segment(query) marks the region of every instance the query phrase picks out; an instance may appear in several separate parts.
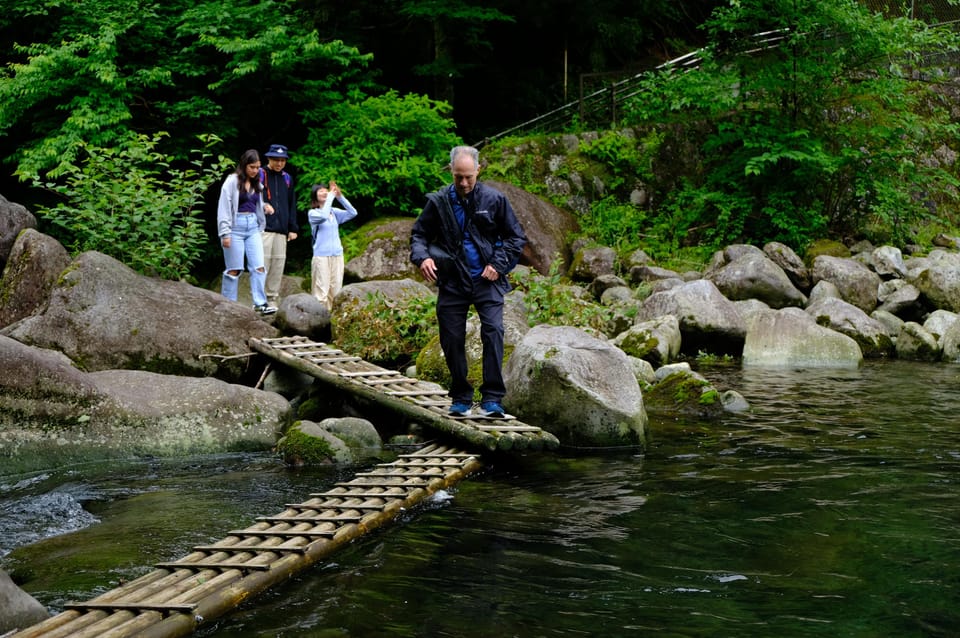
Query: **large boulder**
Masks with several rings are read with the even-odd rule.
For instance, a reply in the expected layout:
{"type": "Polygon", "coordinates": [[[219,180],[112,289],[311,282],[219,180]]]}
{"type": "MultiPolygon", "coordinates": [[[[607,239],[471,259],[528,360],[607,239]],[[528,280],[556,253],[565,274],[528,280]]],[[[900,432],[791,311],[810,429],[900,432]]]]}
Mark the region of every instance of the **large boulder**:
{"type": "Polygon", "coordinates": [[[567,274],[573,281],[591,282],[598,277],[615,275],[616,251],[612,248],[605,246],[583,246],[576,251],[567,274]]]}
{"type": "Polygon", "coordinates": [[[877,306],[879,288],[881,281],[881,277],[861,263],[853,259],[836,257],[828,255],[819,255],[814,261],[812,271],[813,283],[825,280],[834,284],[839,291],[841,298],[868,313],[872,312],[877,306]]]}
{"type": "Polygon", "coordinates": [[[7,636],[9,632],[20,629],[24,629],[50,618],[50,612],[37,600],[17,586],[5,571],[0,570],[0,635],[7,636]]]}
{"type": "Polygon", "coordinates": [[[415,346],[412,342],[410,332],[416,328],[415,323],[403,321],[404,317],[412,317],[417,314],[417,308],[425,307],[436,293],[425,284],[409,279],[395,280],[380,280],[347,284],[337,295],[330,317],[332,340],[346,351],[375,363],[389,364],[416,355],[415,346]]]}
{"type": "Polygon", "coordinates": [[[764,254],[782,269],[796,288],[805,293],[809,291],[812,285],[809,271],[799,256],[788,246],[779,242],[769,242],[763,248],[764,254]]]}
{"type": "Polygon", "coordinates": [[[788,308],[761,312],[754,317],[747,331],[742,360],[744,366],[820,368],[858,368],[862,363],[863,358],[859,345],[852,338],[817,324],[812,317],[800,309],[788,308]]]}
{"type": "Polygon", "coordinates": [[[684,283],[668,290],[654,293],[639,305],[636,321],[643,322],[667,315],[673,315],[678,319],[682,336],[682,352],[696,355],[700,350],[718,354],[740,355],[746,330],[746,324],[736,305],[724,296],[711,281],[703,279],[684,283]]]}
{"type": "Polygon", "coordinates": [[[873,251],[870,256],[870,264],[876,273],[882,277],[894,277],[901,278],[907,276],[907,269],[900,249],[892,246],[881,246],[873,251]]]}
{"type": "Polygon", "coordinates": [[[17,203],[10,202],[0,194],[0,273],[4,268],[10,251],[20,233],[29,228],[35,229],[37,225],[35,217],[23,206],[17,203]]]}
{"type": "Polygon", "coordinates": [[[579,226],[575,216],[532,194],[511,184],[487,179],[486,183],[500,191],[508,198],[523,228],[528,240],[520,263],[531,267],[543,274],[549,273],[554,260],[559,258],[563,264],[571,264],[570,249],[567,238],[579,232],[579,226]]]}
{"type": "Polygon", "coordinates": [[[892,279],[882,283],[878,292],[879,309],[909,320],[920,319],[923,313],[923,309],[920,300],[920,292],[916,287],[902,279],[892,279]]]}
{"type": "Polygon", "coordinates": [[[378,456],[382,450],[382,441],[373,424],[365,419],[354,417],[326,418],[319,423],[308,421],[300,421],[291,426],[277,444],[277,450],[287,464],[295,466],[337,463],[335,464],[352,464],[378,456]]]}
{"type": "Polygon", "coordinates": [[[279,306],[274,325],[286,334],[293,334],[305,336],[317,340],[324,340],[329,338],[330,330],[330,310],[310,293],[297,293],[283,298],[279,306]]]}
{"type": "Polygon", "coordinates": [[[211,378],[182,377],[135,370],[108,370],[88,373],[79,370],[61,353],[25,345],[0,335],[0,368],[5,371],[0,388],[0,457],[5,466],[25,471],[54,465],[65,460],[84,460],[141,454],[163,456],[270,448],[287,420],[290,406],[283,396],[211,378]]]}
{"type": "Polygon", "coordinates": [[[419,271],[410,260],[410,237],[414,220],[409,218],[402,219],[378,219],[365,224],[358,232],[361,239],[368,242],[361,254],[349,260],[344,266],[344,279],[348,282],[413,278],[419,276],[419,271]]]}
{"type": "Polygon", "coordinates": [[[832,298],[824,298],[808,307],[806,311],[819,324],[851,337],[859,344],[864,357],[872,358],[888,356],[894,353],[893,335],[889,334],[885,325],[869,316],[861,309],[840,299],[832,298]]]}
{"type": "Polygon", "coordinates": [[[24,318],[44,311],[48,303],[50,294],[60,275],[71,262],[70,256],[65,248],[56,240],[33,229],[27,229],[21,233],[9,253],[9,258],[0,278],[0,327],[4,327],[24,318]]]}
{"type": "Polygon", "coordinates": [[[505,381],[508,389],[503,403],[521,419],[536,424],[557,436],[561,443],[574,446],[610,446],[643,445],[647,420],[642,394],[629,358],[619,349],[576,328],[540,325],[531,329],[516,348],[505,366],[505,381]]]}
{"type": "Polygon", "coordinates": [[[780,308],[790,306],[803,306],[806,302],[806,296],[796,288],[782,268],[760,251],[753,253],[745,253],[715,270],[708,277],[717,287],[724,296],[731,300],[756,299],[762,301],[772,308],[780,308]]]}
{"type": "Polygon", "coordinates": [[[912,271],[913,277],[909,280],[920,292],[923,297],[933,308],[948,310],[952,312],[960,312],[960,264],[957,259],[942,255],[936,256],[931,254],[928,266],[917,271],[912,271]]]}
{"type": "Polygon", "coordinates": [[[249,361],[243,356],[250,354],[248,339],[278,336],[277,330],[265,322],[250,308],[228,300],[220,294],[186,284],[143,276],[113,258],[98,252],[86,252],[77,257],[63,273],[51,291],[44,313],[30,316],[4,329],[0,333],[26,344],[61,351],[83,370],[137,369],[176,375],[197,376],[215,376],[234,381],[246,376],[249,361]]]}

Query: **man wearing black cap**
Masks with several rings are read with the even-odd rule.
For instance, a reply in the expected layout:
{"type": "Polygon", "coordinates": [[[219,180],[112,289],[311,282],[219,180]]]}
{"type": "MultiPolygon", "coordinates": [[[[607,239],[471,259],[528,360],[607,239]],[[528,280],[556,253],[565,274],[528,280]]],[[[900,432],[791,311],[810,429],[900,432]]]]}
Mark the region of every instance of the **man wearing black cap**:
{"type": "Polygon", "coordinates": [[[284,145],[273,144],[264,155],[268,158],[268,167],[260,170],[260,178],[263,188],[264,208],[268,212],[266,228],[262,233],[265,265],[267,271],[265,285],[267,303],[272,306],[276,306],[279,296],[287,249],[286,243],[297,238],[299,229],[292,177],[284,169],[289,158],[288,150],[284,145]],[[272,208],[273,214],[268,214],[272,208]]]}

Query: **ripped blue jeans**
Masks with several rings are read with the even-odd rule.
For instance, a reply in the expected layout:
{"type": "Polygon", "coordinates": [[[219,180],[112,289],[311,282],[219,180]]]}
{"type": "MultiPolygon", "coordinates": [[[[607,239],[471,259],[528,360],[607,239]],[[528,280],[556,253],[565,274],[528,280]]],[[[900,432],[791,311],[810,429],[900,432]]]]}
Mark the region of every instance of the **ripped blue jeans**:
{"type": "Polygon", "coordinates": [[[222,278],[221,294],[232,301],[237,301],[240,275],[244,268],[244,258],[250,274],[250,285],[253,304],[257,306],[266,304],[265,285],[266,275],[262,239],[257,220],[257,216],[253,214],[237,214],[235,226],[231,230],[231,246],[223,249],[225,268],[222,278]]]}

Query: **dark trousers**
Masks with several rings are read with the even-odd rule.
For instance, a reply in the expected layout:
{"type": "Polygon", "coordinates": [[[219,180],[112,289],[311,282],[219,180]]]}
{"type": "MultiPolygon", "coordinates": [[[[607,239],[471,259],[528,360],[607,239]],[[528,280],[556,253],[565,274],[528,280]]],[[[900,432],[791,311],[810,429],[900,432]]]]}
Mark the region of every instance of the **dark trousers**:
{"type": "Polygon", "coordinates": [[[439,292],[436,310],[438,322],[440,343],[452,378],[449,394],[453,401],[473,402],[473,387],[467,379],[468,364],[465,351],[467,314],[470,306],[474,306],[481,322],[482,364],[483,375],[480,390],[482,401],[500,401],[505,394],[505,388],[502,376],[502,365],[504,349],[503,304],[503,293],[496,284],[482,280],[474,283],[472,294],[464,295],[444,290],[439,292]]]}

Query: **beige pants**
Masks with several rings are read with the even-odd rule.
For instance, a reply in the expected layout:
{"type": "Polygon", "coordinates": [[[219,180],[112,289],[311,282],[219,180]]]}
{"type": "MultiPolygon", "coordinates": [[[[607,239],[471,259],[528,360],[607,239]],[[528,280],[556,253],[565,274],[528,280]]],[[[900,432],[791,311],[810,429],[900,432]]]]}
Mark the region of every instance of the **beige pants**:
{"type": "Polygon", "coordinates": [[[265,289],[267,301],[270,305],[276,305],[279,297],[287,250],[287,233],[265,232],[262,235],[264,262],[267,272],[265,284],[265,289]]]}
{"type": "Polygon", "coordinates": [[[344,275],[344,258],[342,254],[337,256],[313,256],[312,261],[312,295],[326,306],[327,310],[332,310],[334,299],[341,289],[344,275]]]}

